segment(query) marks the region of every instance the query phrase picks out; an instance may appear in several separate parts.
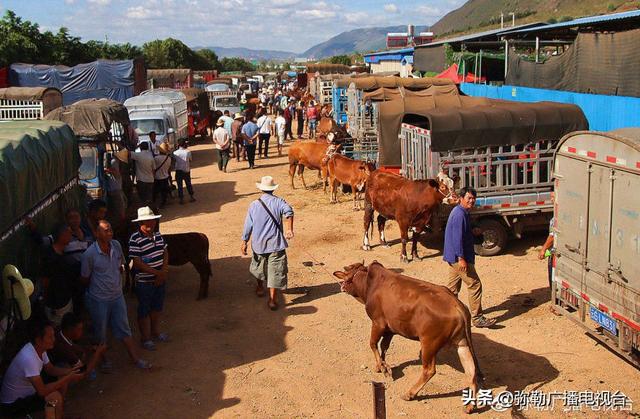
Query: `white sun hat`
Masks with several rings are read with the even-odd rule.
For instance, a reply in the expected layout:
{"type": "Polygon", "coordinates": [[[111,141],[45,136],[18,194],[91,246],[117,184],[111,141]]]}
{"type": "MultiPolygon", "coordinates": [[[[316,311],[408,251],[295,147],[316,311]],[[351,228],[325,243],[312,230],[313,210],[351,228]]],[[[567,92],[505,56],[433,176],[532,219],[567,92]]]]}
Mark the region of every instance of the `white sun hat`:
{"type": "Polygon", "coordinates": [[[263,176],[260,183],[256,183],[256,187],[260,190],[265,191],[273,191],[277,189],[279,185],[275,183],[272,177],[270,176],[263,176]]]}
{"type": "Polygon", "coordinates": [[[162,216],[161,215],[157,215],[152,211],[150,207],[146,206],[147,207],[140,207],[137,212],[139,217],[131,221],[133,222],[138,222],[150,220],[158,219],[162,216]]]}

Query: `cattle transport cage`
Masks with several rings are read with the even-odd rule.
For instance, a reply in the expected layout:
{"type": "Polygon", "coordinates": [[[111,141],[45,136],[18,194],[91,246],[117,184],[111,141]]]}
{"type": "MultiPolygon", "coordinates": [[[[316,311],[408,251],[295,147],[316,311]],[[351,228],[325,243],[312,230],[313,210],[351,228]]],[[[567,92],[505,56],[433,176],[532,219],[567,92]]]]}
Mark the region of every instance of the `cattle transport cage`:
{"type": "Polygon", "coordinates": [[[343,126],[348,122],[347,111],[347,89],[344,87],[338,86],[334,83],[332,90],[332,101],[333,115],[334,119],[338,125],[343,126]]]}
{"type": "MultiPolygon", "coordinates": [[[[558,140],[545,140],[524,144],[489,147],[485,146],[454,151],[434,152],[431,148],[431,136],[429,130],[405,123],[401,127],[400,137],[402,162],[401,175],[413,180],[434,179],[441,170],[459,183],[459,187],[467,186],[475,188],[479,195],[472,216],[484,233],[484,242],[476,247],[476,252],[481,255],[488,256],[497,254],[504,250],[510,233],[519,239],[524,231],[548,226],[553,211],[552,194],[553,186],[552,175],[553,155],[558,144],[558,140]]],[[[443,205],[442,216],[447,216],[451,208],[443,205]]]]}

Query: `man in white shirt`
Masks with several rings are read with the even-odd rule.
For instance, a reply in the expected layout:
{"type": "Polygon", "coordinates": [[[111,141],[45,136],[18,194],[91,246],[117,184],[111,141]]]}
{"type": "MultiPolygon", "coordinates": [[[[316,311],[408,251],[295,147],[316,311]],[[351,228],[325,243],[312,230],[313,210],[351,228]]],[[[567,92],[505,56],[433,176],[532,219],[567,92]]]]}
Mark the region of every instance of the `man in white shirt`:
{"type": "Polygon", "coordinates": [[[274,125],[275,125],[274,131],[275,131],[277,138],[277,144],[278,156],[282,156],[282,148],[284,143],[286,128],[286,121],[283,115],[283,110],[279,109],[277,113],[278,116],[276,117],[274,125]]]}
{"type": "Polygon", "coordinates": [[[184,205],[183,195],[183,180],[187,189],[187,190],[190,195],[190,203],[195,201],[193,188],[192,187],[190,173],[190,163],[192,160],[191,152],[187,148],[187,143],[183,138],[179,143],[179,149],[173,152],[175,159],[175,175],[178,189],[179,203],[184,205]]]}
{"type": "Polygon", "coordinates": [[[139,140],[138,147],[135,151],[141,151],[141,147],[140,147],[142,143],[147,143],[149,148],[148,148],[155,157],[159,152],[159,147],[165,142],[163,141],[157,140],[157,135],[155,131],[150,131],[148,135],[148,139],[139,140]]]}
{"type": "Polygon", "coordinates": [[[272,132],[272,120],[264,109],[262,114],[257,121],[257,125],[259,130],[258,145],[258,155],[268,159],[269,140],[272,132]],[[264,153],[262,152],[263,148],[264,144],[264,153]]]}
{"type": "Polygon", "coordinates": [[[218,166],[220,171],[226,172],[227,165],[229,161],[230,155],[230,145],[231,145],[229,133],[227,131],[224,126],[224,122],[220,118],[217,123],[217,127],[213,133],[213,142],[218,153],[218,166]]]}
{"type": "Polygon", "coordinates": [[[131,154],[131,160],[135,161],[136,185],[140,201],[143,205],[147,205],[151,203],[153,190],[154,180],[155,160],[153,155],[149,149],[149,143],[145,142],[140,144],[140,151],[131,154]]]}
{"type": "Polygon", "coordinates": [[[159,208],[163,208],[166,204],[168,195],[170,190],[170,175],[171,157],[166,147],[160,147],[159,149],[160,153],[154,157],[155,167],[154,171],[153,202],[157,203],[158,196],[160,196],[159,208]]]}
{"type": "Polygon", "coordinates": [[[39,322],[32,327],[30,343],[25,344],[12,361],[4,375],[0,392],[0,417],[23,417],[35,412],[40,412],[44,410],[46,402],[52,402],[55,406],[55,418],[63,418],[64,396],[70,383],[78,382],[86,375],[78,373],[79,368],[62,368],[56,367],[50,362],[46,351],[53,348],[55,340],[54,329],[51,324],[44,322],[39,322]],[[41,376],[43,369],[49,376],[60,377],[57,381],[45,384],[41,376]]]}

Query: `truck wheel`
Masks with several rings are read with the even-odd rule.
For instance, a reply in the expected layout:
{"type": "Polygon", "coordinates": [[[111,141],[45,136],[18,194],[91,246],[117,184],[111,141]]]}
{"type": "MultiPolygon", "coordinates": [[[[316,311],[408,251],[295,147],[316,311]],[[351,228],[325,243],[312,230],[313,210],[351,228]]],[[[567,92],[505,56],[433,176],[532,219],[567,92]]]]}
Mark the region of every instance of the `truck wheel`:
{"type": "Polygon", "coordinates": [[[504,225],[498,221],[493,219],[483,219],[479,221],[478,226],[482,231],[483,240],[481,244],[474,245],[475,253],[481,256],[494,256],[500,254],[506,247],[508,235],[504,225]]]}

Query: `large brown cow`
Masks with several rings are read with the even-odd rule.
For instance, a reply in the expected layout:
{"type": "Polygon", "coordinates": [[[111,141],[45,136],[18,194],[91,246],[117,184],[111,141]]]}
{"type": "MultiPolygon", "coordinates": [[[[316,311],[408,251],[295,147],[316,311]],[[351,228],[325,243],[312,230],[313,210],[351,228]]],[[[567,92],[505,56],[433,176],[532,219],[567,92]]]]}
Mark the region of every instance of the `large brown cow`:
{"type": "Polygon", "coordinates": [[[289,173],[292,189],[295,189],[294,180],[294,176],[297,170],[305,189],[307,188],[303,174],[305,167],[319,171],[319,175],[323,180],[323,190],[326,190],[325,180],[327,175],[326,172],[326,164],[323,163],[329,143],[309,142],[295,141],[289,148],[288,152],[289,164],[289,173]]]}
{"type": "MultiPolygon", "coordinates": [[[[382,372],[387,376],[391,376],[391,369],[386,361],[385,356],[393,336],[397,334],[409,339],[419,341],[421,346],[420,354],[422,363],[422,372],[417,382],[401,397],[405,400],[412,400],[436,372],[436,356],[440,349],[449,344],[456,348],[473,396],[477,394],[481,374],[472,344],[471,325],[471,316],[465,305],[447,288],[396,273],[387,269],[375,260],[367,267],[360,263],[344,267],[344,271],[333,272],[335,276],[341,280],[341,290],[351,295],[364,304],[366,312],[372,321],[371,333],[369,342],[375,358],[377,372],[382,372]]],[[[471,413],[475,407],[470,403],[466,408],[467,413],[471,413]]]]}
{"type": "Polygon", "coordinates": [[[394,174],[376,170],[369,176],[365,193],[364,233],[363,244],[363,250],[370,250],[369,237],[369,231],[373,224],[374,210],[379,213],[377,218],[380,241],[383,246],[388,247],[385,239],[384,230],[385,221],[389,219],[397,221],[400,230],[402,243],[401,258],[402,262],[408,262],[406,250],[409,229],[413,228],[412,243],[412,258],[418,259],[417,244],[418,235],[423,232],[430,221],[440,202],[451,203],[455,202],[454,182],[443,173],[438,181],[430,179],[429,180],[413,181],[394,174]]]}
{"type": "Polygon", "coordinates": [[[328,160],[327,169],[331,191],[330,203],[338,203],[337,194],[338,184],[350,185],[353,196],[353,200],[354,210],[360,210],[360,195],[364,190],[368,177],[374,169],[373,165],[363,161],[350,159],[340,154],[335,154],[328,160]]]}

